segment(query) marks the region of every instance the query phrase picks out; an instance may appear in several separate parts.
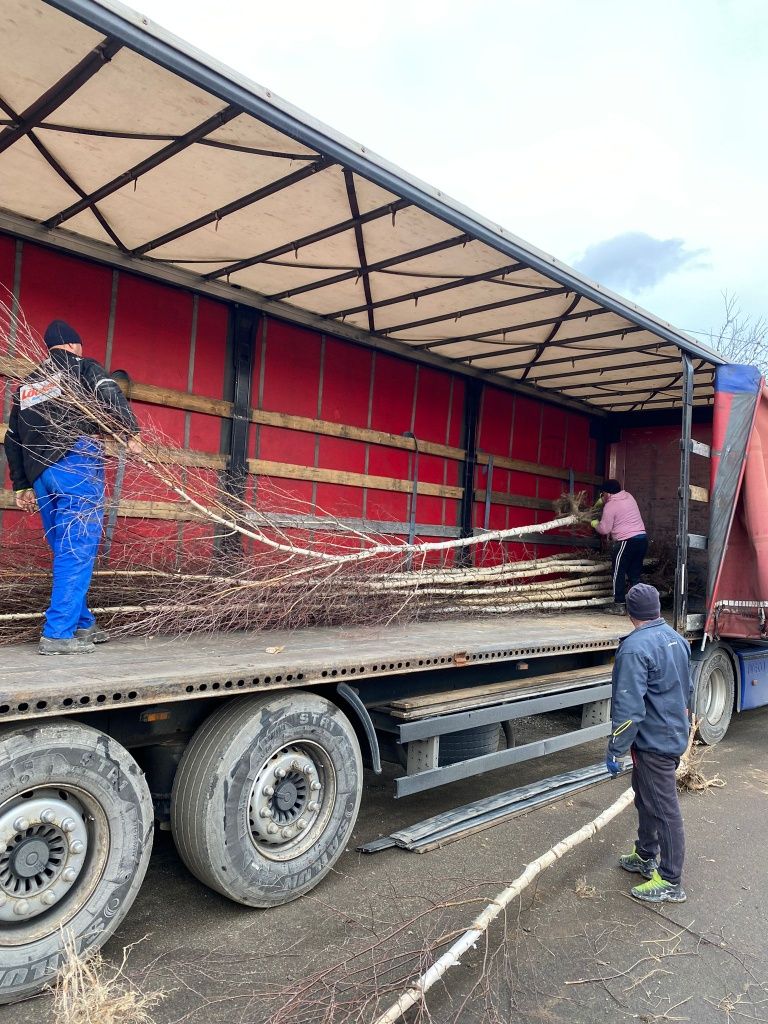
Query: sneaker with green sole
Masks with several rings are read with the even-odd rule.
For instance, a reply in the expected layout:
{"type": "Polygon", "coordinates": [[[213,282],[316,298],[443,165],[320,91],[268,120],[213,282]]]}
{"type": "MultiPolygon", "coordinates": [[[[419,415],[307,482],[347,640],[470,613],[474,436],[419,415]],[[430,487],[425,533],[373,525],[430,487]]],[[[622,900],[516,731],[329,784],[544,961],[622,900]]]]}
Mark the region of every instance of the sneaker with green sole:
{"type": "Polygon", "coordinates": [[[638,900],[651,903],[660,903],[664,902],[681,903],[686,902],[687,896],[680,883],[675,884],[664,880],[655,869],[649,880],[631,889],[631,895],[638,900]]]}
{"type": "Polygon", "coordinates": [[[623,855],[619,859],[619,865],[626,871],[640,874],[647,879],[651,878],[654,872],[658,867],[658,857],[652,857],[644,860],[638,853],[636,845],[634,845],[632,853],[623,855]]]}

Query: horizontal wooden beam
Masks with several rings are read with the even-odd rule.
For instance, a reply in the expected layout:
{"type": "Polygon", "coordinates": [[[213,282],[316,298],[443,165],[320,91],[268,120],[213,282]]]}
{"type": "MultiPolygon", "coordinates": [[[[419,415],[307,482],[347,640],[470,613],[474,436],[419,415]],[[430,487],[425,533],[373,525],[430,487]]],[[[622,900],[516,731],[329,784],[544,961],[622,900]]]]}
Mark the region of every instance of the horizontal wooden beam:
{"type": "MultiPolygon", "coordinates": [[[[493,454],[493,470],[503,469],[526,473],[537,476],[565,480],[570,480],[570,469],[554,467],[493,454]]],[[[594,484],[599,484],[605,479],[587,472],[574,471],[574,480],[594,484]]],[[[491,456],[487,453],[477,453],[477,463],[481,465],[487,465],[491,456]]]]}
{"type": "MultiPolygon", "coordinates": [[[[541,510],[546,510],[553,513],[553,501],[527,496],[507,493],[503,492],[491,492],[490,499],[491,503],[495,504],[541,510]]],[[[475,501],[482,502],[486,501],[487,492],[484,490],[474,490],[473,496],[475,501]]]]}
{"type": "MultiPolygon", "coordinates": [[[[413,481],[352,472],[324,469],[264,460],[248,459],[248,471],[256,475],[334,484],[410,494],[413,489],[413,481]]],[[[418,482],[418,494],[460,500],[463,494],[462,488],[435,484],[426,482],[418,482]]]]}

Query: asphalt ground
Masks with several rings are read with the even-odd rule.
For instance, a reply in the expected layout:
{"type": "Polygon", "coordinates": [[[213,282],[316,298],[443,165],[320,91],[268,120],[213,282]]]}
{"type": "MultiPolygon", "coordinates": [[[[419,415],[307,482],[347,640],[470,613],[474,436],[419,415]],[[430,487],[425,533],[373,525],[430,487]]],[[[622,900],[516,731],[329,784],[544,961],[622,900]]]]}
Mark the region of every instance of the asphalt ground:
{"type": "MultiPolygon", "coordinates": [[[[118,962],[132,943],[125,973],[145,990],[163,990],[167,997],[152,1012],[155,1024],[274,1024],[307,1022],[374,1021],[374,991],[386,1006],[397,983],[409,977],[437,939],[467,927],[486,901],[520,873],[527,863],[601,812],[626,789],[627,779],[606,783],[425,855],[389,850],[371,856],[357,853],[356,844],[488,794],[599,760],[604,745],[595,744],[400,801],[392,800],[390,778],[369,776],[354,839],[330,875],[307,897],[271,911],[253,911],[233,904],[202,886],[182,867],[168,834],[158,834],[147,879],[130,913],[104,951],[107,961],[118,962]]],[[[686,1021],[717,1024],[768,1021],[768,708],[736,717],[724,742],[706,751],[705,774],[722,776],[727,786],[682,797],[688,847],[684,880],[689,902],[652,909],[629,898],[629,888],[639,880],[616,867],[616,856],[631,848],[635,818],[631,808],[543,874],[491,929],[490,935],[428,994],[425,1008],[410,1011],[407,1021],[537,1024],[686,1021]]],[[[0,1024],[47,1024],[53,1019],[49,996],[0,1010],[0,1024]]]]}

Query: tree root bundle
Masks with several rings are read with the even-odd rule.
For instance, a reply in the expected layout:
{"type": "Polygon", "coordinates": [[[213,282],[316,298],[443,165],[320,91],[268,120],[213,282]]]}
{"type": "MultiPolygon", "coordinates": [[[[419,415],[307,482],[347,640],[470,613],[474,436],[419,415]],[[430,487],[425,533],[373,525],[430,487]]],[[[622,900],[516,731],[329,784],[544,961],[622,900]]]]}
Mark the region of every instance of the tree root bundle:
{"type": "Polygon", "coordinates": [[[704,748],[695,744],[698,725],[697,720],[694,716],[692,723],[686,748],[676,772],[677,787],[679,791],[703,793],[712,788],[723,788],[727,783],[718,775],[708,776],[704,775],[702,768],[705,762],[704,748]]]}

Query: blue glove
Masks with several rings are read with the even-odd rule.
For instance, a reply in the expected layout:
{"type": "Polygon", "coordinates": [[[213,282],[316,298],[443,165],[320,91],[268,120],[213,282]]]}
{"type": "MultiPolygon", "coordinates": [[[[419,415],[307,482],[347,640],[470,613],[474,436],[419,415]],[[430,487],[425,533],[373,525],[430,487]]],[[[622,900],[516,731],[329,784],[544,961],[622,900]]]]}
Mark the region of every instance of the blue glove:
{"type": "Polygon", "coordinates": [[[622,764],[609,752],[606,756],[606,769],[612,777],[616,777],[622,770],[622,764]]]}

